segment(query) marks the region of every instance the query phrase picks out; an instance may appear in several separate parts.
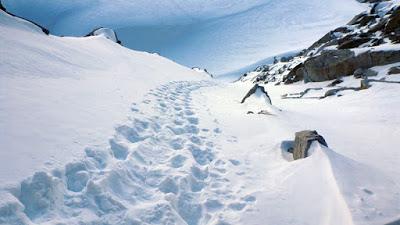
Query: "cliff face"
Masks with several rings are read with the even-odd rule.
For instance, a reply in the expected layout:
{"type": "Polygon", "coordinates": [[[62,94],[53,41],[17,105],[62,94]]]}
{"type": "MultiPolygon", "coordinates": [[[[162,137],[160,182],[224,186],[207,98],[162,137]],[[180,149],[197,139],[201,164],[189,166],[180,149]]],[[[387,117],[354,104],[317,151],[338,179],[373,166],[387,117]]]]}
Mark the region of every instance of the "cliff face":
{"type": "Polygon", "coordinates": [[[304,50],[294,57],[285,58],[277,61],[272,65],[259,67],[256,71],[260,73],[254,78],[254,82],[275,82],[288,84],[299,81],[312,82],[330,80],[345,76],[353,75],[357,69],[367,69],[375,66],[391,64],[396,62],[400,62],[400,1],[368,1],[371,5],[369,10],[356,16],[347,24],[329,32],[307,49],[304,50]]]}

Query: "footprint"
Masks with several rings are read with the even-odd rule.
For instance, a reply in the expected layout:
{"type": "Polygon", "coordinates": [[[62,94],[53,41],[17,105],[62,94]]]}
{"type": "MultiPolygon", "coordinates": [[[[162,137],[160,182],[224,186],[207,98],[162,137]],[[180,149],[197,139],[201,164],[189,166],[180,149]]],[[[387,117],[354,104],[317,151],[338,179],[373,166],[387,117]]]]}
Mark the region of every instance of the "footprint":
{"type": "Polygon", "coordinates": [[[178,138],[171,140],[169,143],[170,147],[175,150],[179,150],[183,149],[184,144],[184,140],[180,138],[178,138]]]}
{"type": "Polygon", "coordinates": [[[204,204],[207,210],[210,211],[216,211],[223,208],[224,207],[224,203],[223,205],[219,200],[213,199],[207,199],[207,200],[204,204]]]}
{"type": "Polygon", "coordinates": [[[238,166],[240,165],[240,161],[232,159],[228,160],[233,164],[231,165],[238,166]]]}
{"type": "Polygon", "coordinates": [[[174,156],[170,161],[172,167],[174,168],[178,168],[182,167],[187,159],[186,157],[181,155],[176,155],[178,156],[174,156]]]}
{"type": "Polygon", "coordinates": [[[111,149],[115,158],[120,160],[124,160],[126,159],[129,152],[127,147],[121,144],[117,143],[114,139],[110,139],[109,142],[111,149]]]}
{"type": "Polygon", "coordinates": [[[240,211],[244,209],[246,206],[246,204],[242,203],[232,203],[228,205],[229,208],[236,211],[240,211]]]}
{"type": "Polygon", "coordinates": [[[197,125],[199,124],[199,119],[195,117],[188,117],[187,120],[188,120],[190,124],[197,125]]]}

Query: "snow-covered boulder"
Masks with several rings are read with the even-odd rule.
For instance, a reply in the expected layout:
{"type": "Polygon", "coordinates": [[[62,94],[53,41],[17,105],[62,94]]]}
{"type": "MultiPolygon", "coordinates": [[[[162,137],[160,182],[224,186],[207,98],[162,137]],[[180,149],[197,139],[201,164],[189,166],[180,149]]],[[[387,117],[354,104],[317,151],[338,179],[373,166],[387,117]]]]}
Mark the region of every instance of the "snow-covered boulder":
{"type": "Polygon", "coordinates": [[[270,98],[267,92],[264,87],[257,84],[255,84],[249,91],[241,101],[242,105],[250,96],[255,95],[257,97],[263,98],[264,99],[266,104],[268,104],[272,105],[271,99],[270,98]]]}
{"type": "Polygon", "coordinates": [[[91,32],[87,35],[85,36],[100,36],[110,40],[116,43],[121,44],[121,42],[118,38],[116,34],[113,29],[108,28],[104,28],[102,27],[97,29],[96,29],[91,32]]]}
{"type": "Polygon", "coordinates": [[[293,156],[294,160],[305,158],[309,156],[309,149],[312,143],[316,141],[317,142],[318,142],[322,145],[327,147],[328,146],[325,140],[322,136],[317,133],[317,131],[306,130],[304,131],[296,132],[295,137],[293,152],[293,156]]]}

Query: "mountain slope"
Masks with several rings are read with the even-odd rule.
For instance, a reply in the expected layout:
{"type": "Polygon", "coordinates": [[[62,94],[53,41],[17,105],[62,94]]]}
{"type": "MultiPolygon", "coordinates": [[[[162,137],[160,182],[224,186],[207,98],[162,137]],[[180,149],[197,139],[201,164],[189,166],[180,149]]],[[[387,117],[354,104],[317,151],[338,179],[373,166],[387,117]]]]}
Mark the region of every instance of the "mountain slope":
{"type": "Polygon", "coordinates": [[[355,1],[341,0],[331,0],[322,2],[317,0],[308,1],[292,0],[288,1],[270,0],[237,1],[233,2],[224,0],[214,1],[150,1],[93,1],[82,3],[78,1],[54,1],[42,0],[38,1],[2,0],[4,6],[11,12],[41,24],[57,35],[74,35],[83,36],[99,26],[114,28],[122,42],[127,46],[134,49],[158,53],[182,64],[191,67],[196,66],[206,68],[213,74],[222,74],[237,70],[263,59],[290,51],[299,50],[308,46],[317,38],[336,26],[347,21],[355,14],[365,8],[355,1]]]}
{"type": "Polygon", "coordinates": [[[2,162],[0,166],[0,183],[12,182],[24,178],[32,172],[46,165],[50,168],[83,155],[82,149],[91,143],[106,145],[108,137],[112,135],[113,126],[118,123],[124,121],[129,110],[129,104],[139,98],[156,85],[175,80],[198,79],[206,76],[190,70],[161,57],[146,53],[132,51],[102,37],[74,38],[62,38],[46,35],[36,26],[8,15],[0,11],[0,38],[2,42],[0,50],[0,97],[1,101],[0,114],[0,147],[8,151],[0,151],[2,162]]]}

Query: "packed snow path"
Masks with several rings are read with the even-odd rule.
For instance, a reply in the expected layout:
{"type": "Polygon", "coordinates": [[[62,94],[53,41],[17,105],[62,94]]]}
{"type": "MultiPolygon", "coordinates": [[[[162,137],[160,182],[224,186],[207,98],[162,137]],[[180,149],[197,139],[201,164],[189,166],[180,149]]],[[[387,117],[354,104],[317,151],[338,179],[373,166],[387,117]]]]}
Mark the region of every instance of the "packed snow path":
{"type": "Polygon", "coordinates": [[[197,108],[193,107],[191,94],[199,88],[212,85],[208,80],[201,82],[171,82],[149,92],[143,102],[131,105],[132,115],[126,124],[118,126],[114,136],[109,140],[110,149],[85,148],[86,156],[82,161],[67,164],[64,169],[55,170],[50,174],[43,172],[38,172],[32,177],[22,182],[20,190],[10,190],[13,196],[7,193],[2,207],[13,209],[7,213],[0,213],[0,223],[18,224],[43,223],[49,222],[53,224],[59,222],[70,224],[187,224],[191,225],[215,223],[224,224],[224,214],[233,215],[228,211],[240,211],[256,200],[252,195],[239,195],[241,187],[236,187],[225,177],[226,173],[236,173],[238,177],[242,175],[240,162],[236,160],[223,160],[218,157],[219,148],[215,141],[222,133],[217,121],[207,116],[211,121],[204,121],[197,116],[197,112],[207,113],[206,105],[196,104],[197,108]]]}

